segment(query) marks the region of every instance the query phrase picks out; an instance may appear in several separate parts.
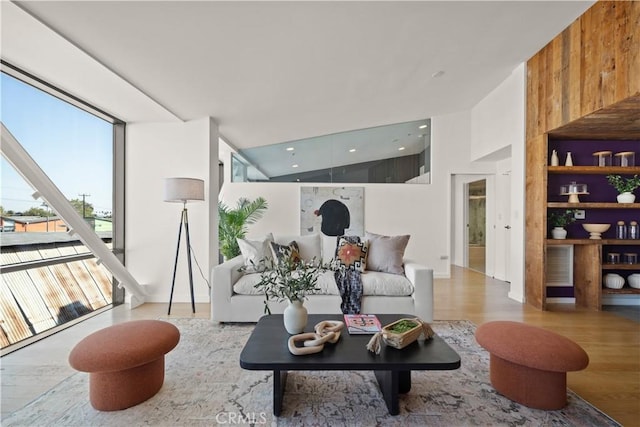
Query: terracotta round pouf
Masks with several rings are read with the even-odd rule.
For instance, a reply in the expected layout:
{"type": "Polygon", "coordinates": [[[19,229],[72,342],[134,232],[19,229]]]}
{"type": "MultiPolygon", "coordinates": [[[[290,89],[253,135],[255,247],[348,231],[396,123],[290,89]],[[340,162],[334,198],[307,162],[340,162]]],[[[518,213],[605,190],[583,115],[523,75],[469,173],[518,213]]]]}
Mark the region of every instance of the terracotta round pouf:
{"type": "Polygon", "coordinates": [[[565,337],[548,330],[518,322],[504,321],[495,321],[486,323],[478,327],[475,336],[478,343],[490,352],[490,379],[493,386],[498,392],[510,399],[526,406],[538,409],[551,410],[561,409],[567,404],[566,381],[566,372],[582,370],[588,366],[589,360],[587,353],[576,343],[565,337]]]}
{"type": "Polygon", "coordinates": [[[180,336],[179,330],[171,323],[154,320],[141,320],[122,323],[102,329],[84,338],[74,347],[69,356],[69,364],[77,370],[89,373],[90,391],[90,400],[93,407],[98,410],[105,411],[121,410],[138,404],[155,395],[164,383],[164,355],[170,351],[178,344],[180,336]]]}

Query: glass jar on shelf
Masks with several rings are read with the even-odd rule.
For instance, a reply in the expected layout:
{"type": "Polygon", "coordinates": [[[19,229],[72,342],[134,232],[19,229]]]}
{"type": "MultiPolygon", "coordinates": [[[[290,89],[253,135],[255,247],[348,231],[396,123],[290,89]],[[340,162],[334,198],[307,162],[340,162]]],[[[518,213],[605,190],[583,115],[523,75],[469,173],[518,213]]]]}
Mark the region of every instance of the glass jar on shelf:
{"type": "Polygon", "coordinates": [[[610,264],[619,264],[620,262],[620,254],[615,252],[609,252],[607,255],[607,263],[610,264]]]}
{"type": "Polygon", "coordinates": [[[637,255],[636,253],[624,253],[624,255],[623,260],[625,264],[637,264],[638,260],[637,255]]]}
{"type": "Polygon", "coordinates": [[[615,159],[615,166],[627,167],[631,167],[635,166],[635,152],[626,151],[628,152],[619,152],[614,155],[615,159]]]}
{"type": "Polygon", "coordinates": [[[593,153],[594,162],[594,166],[604,167],[613,165],[612,164],[612,151],[599,151],[593,153]]]}
{"type": "Polygon", "coordinates": [[[624,221],[618,221],[616,227],[616,239],[627,239],[627,226],[626,226],[624,221]]]}
{"type": "Polygon", "coordinates": [[[640,227],[636,221],[631,221],[629,226],[628,227],[628,238],[631,239],[640,239],[640,227]]]}

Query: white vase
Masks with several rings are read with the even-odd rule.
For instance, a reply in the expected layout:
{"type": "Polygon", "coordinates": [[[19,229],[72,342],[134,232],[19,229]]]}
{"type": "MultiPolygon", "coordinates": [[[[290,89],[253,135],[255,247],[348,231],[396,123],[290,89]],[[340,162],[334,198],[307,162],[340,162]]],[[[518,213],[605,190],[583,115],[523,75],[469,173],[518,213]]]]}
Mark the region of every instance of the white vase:
{"type": "Polygon", "coordinates": [[[555,227],[551,230],[552,238],[555,239],[566,239],[567,234],[567,230],[562,227],[555,227]]]}
{"type": "Polygon", "coordinates": [[[283,316],[284,324],[285,328],[289,334],[298,334],[304,331],[308,321],[308,313],[301,300],[296,300],[294,301],[290,301],[288,306],[284,309],[283,316]]]}
{"type": "Polygon", "coordinates": [[[630,192],[625,192],[617,195],[617,199],[618,203],[634,203],[635,199],[635,194],[634,194],[630,192]]]}
{"type": "Polygon", "coordinates": [[[559,158],[556,150],[554,150],[552,151],[551,162],[551,166],[558,166],[559,164],[559,158]]]}
{"type": "Polygon", "coordinates": [[[571,152],[568,152],[566,157],[565,166],[573,166],[573,164],[571,152]]]}

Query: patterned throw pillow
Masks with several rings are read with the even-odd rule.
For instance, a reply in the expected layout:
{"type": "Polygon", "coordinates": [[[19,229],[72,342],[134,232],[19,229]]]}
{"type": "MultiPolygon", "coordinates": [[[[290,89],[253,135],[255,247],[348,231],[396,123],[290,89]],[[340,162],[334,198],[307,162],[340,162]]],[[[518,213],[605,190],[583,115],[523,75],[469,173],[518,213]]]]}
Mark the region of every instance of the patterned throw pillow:
{"type": "Polygon", "coordinates": [[[363,273],[366,269],[369,241],[364,241],[352,242],[342,237],[338,241],[336,252],[336,260],[339,266],[344,269],[358,271],[363,273]]]}
{"type": "Polygon", "coordinates": [[[287,245],[281,245],[277,243],[273,242],[269,242],[273,259],[275,263],[279,263],[283,261],[289,261],[295,264],[299,263],[301,261],[298,244],[294,240],[287,245]]]}

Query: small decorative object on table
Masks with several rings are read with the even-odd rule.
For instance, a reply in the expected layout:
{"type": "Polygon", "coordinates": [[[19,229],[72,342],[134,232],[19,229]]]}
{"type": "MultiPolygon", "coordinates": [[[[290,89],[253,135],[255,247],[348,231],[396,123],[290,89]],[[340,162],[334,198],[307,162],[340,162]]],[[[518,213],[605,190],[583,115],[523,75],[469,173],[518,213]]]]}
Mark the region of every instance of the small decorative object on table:
{"type": "Polygon", "coordinates": [[[377,316],[370,314],[344,314],[344,318],[349,334],[374,334],[382,331],[382,326],[377,316]]]}
{"type": "Polygon", "coordinates": [[[324,320],[315,325],[314,332],[300,334],[291,336],[288,341],[288,348],[291,353],[295,355],[304,355],[317,353],[323,350],[325,343],[335,344],[340,338],[344,323],[339,321],[324,320]],[[295,342],[303,342],[303,347],[298,347],[295,342]]]}
{"type": "Polygon", "coordinates": [[[268,304],[270,300],[277,300],[278,302],[289,301],[289,305],[285,309],[283,316],[284,326],[290,334],[297,334],[303,331],[307,323],[307,311],[302,302],[308,293],[312,293],[318,290],[317,283],[319,274],[325,268],[322,264],[314,261],[307,263],[300,259],[297,242],[293,241],[287,247],[270,242],[272,246],[279,246],[278,250],[282,253],[280,257],[266,269],[261,272],[261,280],[254,287],[265,294],[265,313],[271,314],[270,308],[268,304]]]}
{"type": "Polygon", "coordinates": [[[417,340],[422,333],[426,339],[431,339],[435,334],[429,325],[418,318],[408,319],[410,318],[403,318],[383,327],[381,332],[375,334],[371,339],[367,345],[367,349],[372,352],[379,354],[381,350],[381,340],[387,345],[398,349],[402,349],[417,340]]]}

